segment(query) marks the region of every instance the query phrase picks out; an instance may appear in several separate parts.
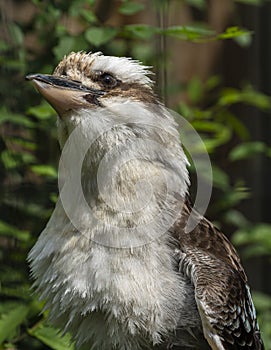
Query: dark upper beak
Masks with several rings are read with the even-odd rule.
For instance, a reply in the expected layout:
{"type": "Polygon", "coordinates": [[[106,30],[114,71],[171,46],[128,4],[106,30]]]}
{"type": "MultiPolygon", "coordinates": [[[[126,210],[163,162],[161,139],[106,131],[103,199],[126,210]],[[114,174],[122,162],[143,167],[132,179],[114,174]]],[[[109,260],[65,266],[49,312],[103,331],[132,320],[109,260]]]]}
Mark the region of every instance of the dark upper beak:
{"type": "Polygon", "coordinates": [[[31,74],[26,76],[26,80],[32,81],[37,89],[44,97],[53,107],[60,115],[70,110],[87,107],[91,104],[100,105],[97,97],[104,95],[103,91],[92,89],[78,82],[65,77],[60,77],[51,75],[35,74],[31,74]]]}

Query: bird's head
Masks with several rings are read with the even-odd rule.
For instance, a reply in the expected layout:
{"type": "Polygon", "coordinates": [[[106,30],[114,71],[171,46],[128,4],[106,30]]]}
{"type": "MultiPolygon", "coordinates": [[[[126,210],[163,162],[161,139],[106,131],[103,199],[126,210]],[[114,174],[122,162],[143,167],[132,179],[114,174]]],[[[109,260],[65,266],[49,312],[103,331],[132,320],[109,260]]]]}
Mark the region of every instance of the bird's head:
{"type": "Polygon", "coordinates": [[[118,140],[127,139],[127,131],[131,131],[138,138],[143,128],[142,134],[155,133],[149,138],[156,138],[166,130],[173,133],[178,138],[173,120],[164,107],[157,99],[152,89],[153,81],[148,77],[151,73],[146,66],[135,60],[125,57],[105,56],[101,53],[73,52],[63,58],[57,66],[52,75],[44,74],[29,74],[26,79],[32,81],[37,89],[58,113],[58,125],[60,146],[63,146],[75,127],[81,126],[82,134],[89,138],[90,133],[95,133],[95,137],[102,134],[106,130],[118,126],[118,130],[122,129],[117,136],[118,140]]]}
{"type": "MultiPolygon", "coordinates": [[[[96,128],[104,129],[107,124],[121,123],[138,122],[143,113],[144,114],[143,121],[146,122],[146,114],[140,111],[140,106],[160,105],[157,100],[152,88],[152,80],[149,78],[150,72],[147,67],[132,59],[124,57],[119,57],[105,56],[101,53],[72,52],[63,59],[55,69],[53,75],[41,74],[31,74],[26,77],[27,80],[31,80],[37,89],[43,96],[53,107],[57,111],[59,118],[60,142],[62,147],[65,140],[61,141],[63,134],[70,134],[74,127],[81,123],[84,120],[88,119],[92,130],[96,128]]],[[[157,119],[149,121],[157,124],[157,119]]]]}
{"type": "MultiPolygon", "coordinates": [[[[105,56],[100,53],[88,54],[80,52],[68,54],[58,65],[52,75],[34,74],[26,76],[59,114],[58,123],[59,141],[62,148],[62,163],[72,179],[76,179],[76,183],[65,187],[73,189],[67,196],[68,200],[62,199],[63,203],[74,204],[75,188],[82,188],[89,205],[103,224],[109,224],[111,232],[112,226],[135,227],[151,221],[154,216],[165,209],[168,215],[160,217],[165,222],[170,221],[176,212],[172,208],[178,207],[179,199],[174,195],[179,192],[184,198],[188,185],[187,160],[180,144],[176,123],[169,112],[157,99],[153,91],[148,68],[136,61],[129,58],[105,56]]],[[[82,212],[88,212],[77,205],[79,212],[78,217],[82,218],[82,212]]],[[[154,228],[154,235],[160,231],[154,228]]],[[[73,206],[70,216],[74,216],[73,206]]]]}
{"type": "Polygon", "coordinates": [[[63,118],[71,112],[80,109],[92,109],[109,106],[114,102],[137,101],[154,102],[154,95],[151,87],[152,82],[148,75],[150,73],[147,68],[136,61],[125,57],[119,57],[105,56],[100,53],[90,53],[80,52],[76,53],[72,52],[59,63],[52,75],[36,74],[31,74],[26,77],[27,80],[32,80],[38,90],[58,112],[59,116],[63,118]]]}

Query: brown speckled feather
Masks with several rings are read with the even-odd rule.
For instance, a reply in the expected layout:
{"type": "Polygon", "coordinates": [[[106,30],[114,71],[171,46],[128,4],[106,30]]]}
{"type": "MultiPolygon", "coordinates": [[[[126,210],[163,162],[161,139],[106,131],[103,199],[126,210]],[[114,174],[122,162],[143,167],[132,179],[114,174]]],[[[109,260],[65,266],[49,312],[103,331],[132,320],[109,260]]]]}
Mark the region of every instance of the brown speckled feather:
{"type": "MultiPolygon", "coordinates": [[[[263,350],[264,346],[261,339],[254,307],[247,282],[247,278],[243,269],[236,251],[227,238],[211,223],[207,219],[203,218],[195,229],[188,233],[184,230],[187,220],[191,212],[190,206],[187,201],[183,208],[182,214],[176,222],[173,228],[172,233],[177,240],[179,245],[180,261],[180,271],[189,277],[195,288],[195,297],[202,322],[204,336],[213,350],[233,350],[237,349],[248,350],[263,350]]],[[[198,215],[194,211],[192,215],[198,215]]]]}

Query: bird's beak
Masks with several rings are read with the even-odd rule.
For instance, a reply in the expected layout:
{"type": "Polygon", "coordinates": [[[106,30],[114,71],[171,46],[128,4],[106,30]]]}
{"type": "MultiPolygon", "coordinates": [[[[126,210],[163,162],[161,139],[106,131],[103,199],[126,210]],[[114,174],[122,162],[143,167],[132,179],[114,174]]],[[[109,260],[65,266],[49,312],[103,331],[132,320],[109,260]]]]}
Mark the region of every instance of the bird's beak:
{"type": "Polygon", "coordinates": [[[67,78],[50,75],[36,74],[31,74],[26,76],[26,80],[31,80],[36,88],[53,107],[61,117],[66,111],[87,107],[91,104],[100,105],[100,104],[97,98],[105,93],[101,91],[89,88],[83,85],[79,82],[71,80],[67,78]]]}

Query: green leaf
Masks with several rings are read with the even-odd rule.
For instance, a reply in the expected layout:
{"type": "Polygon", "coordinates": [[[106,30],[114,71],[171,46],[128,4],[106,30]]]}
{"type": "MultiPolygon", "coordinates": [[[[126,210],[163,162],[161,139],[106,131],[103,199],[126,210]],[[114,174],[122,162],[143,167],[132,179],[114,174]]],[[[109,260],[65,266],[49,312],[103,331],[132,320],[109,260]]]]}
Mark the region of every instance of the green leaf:
{"type": "Polygon", "coordinates": [[[215,33],[214,31],[198,26],[173,26],[169,27],[163,31],[165,35],[171,36],[176,38],[178,39],[187,40],[194,41],[192,40],[203,39],[207,39],[212,37],[215,33]]]}
{"type": "Polygon", "coordinates": [[[229,210],[229,208],[233,208],[235,206],[243,200],[249,198],[250,194],[247,188],[246,187],[242,187],[238,184],[231,189],[231,191],[227,191],[223,197],[216,203],[216,208],[215,206],[216,211],[221,210],[229,210]]]}
{"type": "Polygon", "coordinates": [[[250,136],[249,132],[246,126],[238,117],[238,116],[233,115],[229,110],[226,110],[219,112],[220,114],[227,123],[232,130],[242,139],[240,140],[247,140],[251,137],[250,136]]]}
{"type": "MultiPolygon", "coordinates": [[[[53,51],[55,56],[57,60],[61,60],[65,54],[66,56],[70,51],[75,51],[87,50],[88,46],[88,44],[85,38],[81,35],[77,35],[79,36],[72,36],[74,37],[68,36],[64,36],[59,39],[58,45],[53,48],[53,51]]],[[[52,69],[48,69],[44,71],[46,72],[45,73],[49,71],[52,69]]]]}
{"type": "Polygon", "coordinates": [[[233,104],[242,102],[248,105],[254,106],[261,109],[265,110],[269,110],[271,107],[271,102],[270,97],[262,93],[255,91],[251,86],[247,86],[240,90],[232,88],[226,88],[221,91],[221,97],[219,98],[218,105],[223,106],[229,106],[233,104]]]}
{"type": "Polygon", "coordinates": [[[49,210],[45,208],[43,206],[36,203],[29,203],[28,201],[27,206],[24,199],[18,198],[13,198],[13,199],[9,197],[8,199],[4,200],[4,203],[11,207],[15,208],[27,216],[36,217],[40,219],[49,218],[51,212],[50,208],[49,210]]]}
{"type": "Polygon", "coordinates": [[[22,163],[23,165],[32,164],[36,161],[36,157],[33,154],[25,152],[23,153],[21,153],[22,163]]]}
{"type": "Polygon", "coordinates": [[[9,49],[9,45],[3,40],[0,40],[0,50],[3,52],[8,50],[9,49]]]}
{"type": "Polygon", "coordinates": [[[221,123],[213,122],[215,121],[199,120],[195,120],[191,123],[195,129],[200,132],[207,150],[209,151],[207,152],[212,152],[219,146],[226,143],[230,138],[231,136],[231,129],[225,125],[221,123]]]}
{"type": "MultiPolygon", "coordinates": [[[[12,309],[16,308],[18,305],[18,301],[4,301],[6,302],[1,302],[0,305],[0,315],[6,314],[7,313],[12,309]]],[[[1,320],[1,315],[0,318],[1,320]]]]}
{"type": "Polygon", "coordinates": [[[31,107],[27,110],[27,114],[35,116],[37,119],[44,120],[51,119],[56,113],[54,109],[46,102],[42,102],[41,104],[37,106],[31,107]]]}
{"type": "Polygon", "coordinates": [[[33,165],[32,167],[31,165],[31,170],[38,175],[43,176],[49,177],[52,178],[57,178],[58,174],[56,169],[53,167],[49,165],[33,165]]]}
{"type": "Polygon", "coordinates": [[[250,245],[244,249],[244,253],[248,256],[271,255],[271,224],[261,223],[256,225],[255,225],[246,229],[238,230],[233,236],[233,243],[237,245],[250,245]]]}
{"type": "Polygon", "coordinates": [[[10,137],[9,139],[12,144],[20,146],[20,149],[28,150],[33,151],[37,149],[37,144],[32,141],[34,140],[28,140],[23,138],[17,137],[10,137]]]}
{"type": "Polygon", "coordinates": [[[144,9],[144,5],[143,4],[130,1],[126,2],[125,2],[119,7],[118,12],[124,15],[131,15],[135,14],[144,9]]]}
{"type": "Polygon", "coordinates": [[[270,110],[271,108],[271,97],[260,92],[254,90],[252,86],[248,85],[249,86],[245,86],[242,90],[242,101],[247,104],[263,110],[270,110]]]}
{"type": "Polygon", "coordinates": [[[56,26],[55,30],[56,34],[56,37],[60,38],[64,37],[67,33],[67,29],[64,24],[60,23],[59,22],[56,26]]]}
{"type": "Polygon", "coordinates": [[[128,25],[124,26],[124,34],[130,36],[134,37],[136,39],[141,39],[146,40],[151,39],[153,35],[157,32],[157,29],[154,27],[148,25],[140,24],[131,24],[133,25],[128,25]]]}
{"type": "Polygon", "coordinates": [[[13,22],[9,22],[12,23],[9,27],[9,30],[16,44],[21,45],[23,44],[23,40],[24,38],[23,33],[21,28],[13,22]]]}
{"type": "Polygon", "coordinates": [[[36,338],[46,345],[55,350],[74,350],[74,346],[72,345],[71,344],[71,339],[69,335],[67,334],[63,336],[60,335],[60,331],[57,330],[49,326],[44,324],[44,322],[41,322],[36,326],[31,329],[28,329],[28,333],[32,336],[36,338]]]}
{"type": "Polygon", "coordinates": [[[91,28],[90,28],[86,31],[85,36],[86,40],[91,44],[95,46],[100,46],[106,43],[112,39],[117,35],[118,31],[119,30],[115,28],[103,27],[93,27],[91,28]]]}
{"type": "Polygon", "coordinates": [[[142,62],[148,62],[151,58],[153,54],[153,49],[149,43],[148,41],[135,41],[132,48],[131,49],[131,53],[133,58],[137,59],[142,62]]]}
{"type": "Polygon", "coordinates": [[[209,91],[217,87],[221,82],[221,77],[217,75],[214,75],[209,78],[208,79],[205,83],[205,89],[209,91]]]}
{"type": "Polygon", "coordinates": [[[0,344],[1,344],[6,340],[11,338],[15,333],[18,326],[23,323],[26,318],[27,315],[29,310],[29,306],[25,305],[21,305],[19,303],[16,307],[3,313],[0,319],[0,344]]]}
{"type": "Polygon", "coordinates": [[[81,9],[80,14],[89,24],[93,24],[93,23],[97,22],[97,19],[93,11],[92,11],[88,9],[81,9]]]}
{"type": "Polygon", "coordinates": [[[25,63],[23,59],[15,59],[3,60],[3,59],[0,54],[0,62],[1,64],[4,60],[5,65],[5,69],[18,71],[19,69],[23,75],[25,72],[25,63]]]}
{"type": "Polygon", "coordinates": [[[235,161],[250,158],[254,156],[259,153],[262,153],[266,151],[266,147],[265,143],[259,141],[255,141],[253,142],[245,142],[233,148],[229,154],[229,158],[231,161],[235,161]]]}
{"type": "Polygon", "coordinates": [[[24,299],[27,301],[29,300],[29,292],[30,288],[29,284],[20,284],[20,288],[18,288],[18,282],[20,281],[16,280],[17,283],[11,284],[10,285],[11,287],[8,286],[8,283],[3,283],[3,285],[1,288],[1,296],[6,297],[10,299],[16,298],[21,300],[24,299]]]}
{"type": "Polygon", "coordinates": [[[269,248],[266,246],[260,244],[254,243],[256,244],[246,246],[242,251],[242,257],[243,255],[244,259],[247,259],[260,256],[270,256],[270,246],[269,248]]]}
{"type": "Polygon", "coordinates": [[[18,166],[16,155],[15,153],[9,150],[4,150],[1,154],[1,159],[4,165],[7,170],[16,169],[18,166]]]}
{"type": "Polygon", "coordinates": [[[214,165],[212,166],[213,178],[213,182],[215,187],[226,190],[227,189],[229,188],[229,176],[221,169],[214,165]]]}
{"type": "Polygon", "coordinates": [[[0,220],[0,235],[13,237],[21,241],[27,242],[28,241],[30,237],[30,233],[28,231],[22,230],[19,229],[5,222],[0,220]]]}
{"type": "Polygon", "coordinates": [[[190,105],[186,104],[184,102],[179,105],[179,110],[180,114],[188,120],[193,120],[194,118],[194,111],[192,107],[190,105]]]}
{"type": "Polygon", "coordinates": [[[244,34],[234,37],[234,41],[237,42],[238,45],[245,48],[250,46],[252,42],[252,37],[251,33],[244,33],[244,34]]]}
{"type": "Polygon", "coordinates": [[[201,99],[203,96],[203,84],[201,80],[199,78],[195,77],[191,79],[187,87],[187,92],[190,99],[193,104],[198,103],[201,99]]]}
{"type": "Polygon", "coordinates": [[[53,48],[53,51],[57,59],[58,60],[62,59],[64,55],[65,55],[72,51],[74,46],[75,38],[70,36],[69,37],[65,36],[65,37],[60,38],[58,45],[53,48]]]}
{"type": "Polygon", "coordinates": [[[218,102],[219,105],[224,106],[229,106],[231,105],[242,101],[241,94],[239,90],[231,88],[226,88],[228,89],[223,89],[221,96],[218,102]]]}
{"type": "Polygon", "coordinates": [[[3,106],[0,110],[0,124],[5,123],[9,123],[26,127],[27,128],[31,128],[35,125],[29,118],[22,114],[14,113],[8,110],[4,107],[3,106]]]}
{"type": "Polygon", "coordinates": [[[230,209],[225,213],[224,218],[225,222],[226,222],[231,225],[234,225],[239,228],[246,227],[248,227],[249,223],[249,222],[243,214],[239,211],[234,209],[230,209]]]}
{"type": "Polygon", "coordinates": [[[49,195],[50,201],[51,201],[55,204],[56,203],[58,199],[58,195],[55,193],[50,193],[50,197],[49,195]]]}
{"type": "Polygon", "coordinates": [[[232,26],[234,27],[228,27],[225,32],[222,33],[216,36],[217,39],[231,39],[239,37],[239,36],[250,35],[252,34],[252,32],[245,29],[242,29],[236,26],[232,26]]]}
{"type": "Polygon", "coordinates": [[[271,309],[271,296],[260,292],[255,292],[254,290],[253,295],[253,300],[258,311],[264,311],[269,309],[270,311],[271,309]]]}

